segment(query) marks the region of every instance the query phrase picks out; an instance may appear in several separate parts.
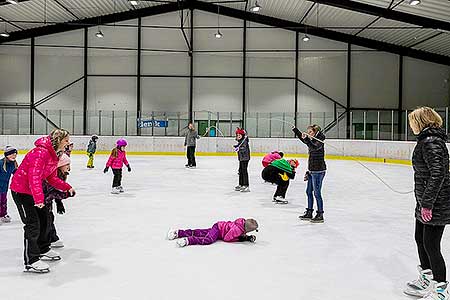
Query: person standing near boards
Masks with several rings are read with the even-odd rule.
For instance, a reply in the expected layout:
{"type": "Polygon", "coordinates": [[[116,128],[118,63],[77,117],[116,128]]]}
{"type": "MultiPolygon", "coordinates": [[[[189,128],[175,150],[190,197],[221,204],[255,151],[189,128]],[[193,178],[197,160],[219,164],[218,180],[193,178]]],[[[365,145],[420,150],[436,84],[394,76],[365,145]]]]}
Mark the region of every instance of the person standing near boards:
{"type": "Polygon", "coordinates": [[[415,239],[417,246],[420,263],[418,267],[419,275],[418,279],[407,283],[407,288],[403,291],[409,295],[420,297],[425,300],[450,300],[449,285],[446,279],[446,265],[442,255],[440,246],[445,227],[450,221],[450,196],[449,173],[449,154],[446,146],[447,136],[442,127],[443,122],[439,114],[429,107],[421,107],[408,114],[409,124],[413,132],[417,137],[417,143],[413,151],[412,162],[414,173],[414,190],[416,202],[415,215],[415,239]]]}
{"type": "Polygon", "coordinates": [[[188,130],[185,136],[185,139],[184,146],[187,147],[187,155],[188,163],[184,166],[187,168],[196,168],[196,164],[195,153],[197,139],[201,138],[200,137],[195,129],[194,125],[191,121],[188,126],[188,130]]]}
{"type": "Polygon", "coordinates": [[[301,220],[310,221],[313,223],[324,223],[323,213],[324,214],[322,194],[321,192],[323,180],[326,173],[325,153],[324,144],[325,136],[318,125],[310,125],[307,129],[307,134],[294,127],[293,126],[293,131],[298,138],[305,144],[308,146],[308,151],[309,155],[308,160],[308,169],[305,175],[305,181],[308,181],[306,193],[308,200],[308,206],[304,214],[300,218],[301,220]],[[317,212],[315,217],[313,219],[313,211],[314,197],[316,198],[317,206],[317,212]]]}

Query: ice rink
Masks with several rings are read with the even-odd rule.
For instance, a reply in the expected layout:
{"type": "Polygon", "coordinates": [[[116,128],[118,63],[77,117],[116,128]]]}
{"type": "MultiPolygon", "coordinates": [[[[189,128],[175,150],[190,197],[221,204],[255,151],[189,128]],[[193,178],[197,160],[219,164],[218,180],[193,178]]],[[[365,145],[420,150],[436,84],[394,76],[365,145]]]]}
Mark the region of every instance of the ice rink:
{"type": "MultiPolygon", "coordinates": [[[[236,193],[238,161],[236,157],[197,157],[198,169],[184,169],[185,158],[172,156],[129,156],[132,172],[124,172],[123,185],[127,192],[118,196],[109,194],[113,174],[102,172],[107,156],[96,156],[96,170],[85,169],[86,156],[74,155],[69,181],[77,191],[77,196],[65,201],[66,215],[56,215],[56,228],[66,247],[60,250],[62,261],[51,263],[51,272],[47,274],[31,274],[22,272],[23,232],[16,208],[9,195],[8,209],[13,221],[0,226],[0,283],[2,300],[56,299],[61,300],[98,299],[119,300],[144,299],[321,299],[409,299],[401,293],[405,282],[416,278],[417,255],[413,236],[415,200],[413,194],[401,195],[393,193],[365,169],[354,161],[327,160],[328,172],[324,180],[325,224],[316,224],[300,221],[298,217],[303,212],[306,201],[303,173],[306,167],[306,160],[301,160],[296,180],[292,181],[287,195],[288,205],[276,205],[271,202],[275,186],[263,183],[260,174],[262,169],[260,157],[253,157],[250,163],[250,193],[236,193]],[[239,217],[254,217],[261,227],[255,244],[218,242],[209,246],[192,246],[177,249],[175,242],[164,239],[169,228],[207,228],[219,220],[233,220],[239,217]]],[[[410,166],[364,163],[394,187],[403,191],[411,190],[413,185],[412,170],[410,166]]],[[[442,246],[446,260],[450,263],[448,232],[442,246]]]]}

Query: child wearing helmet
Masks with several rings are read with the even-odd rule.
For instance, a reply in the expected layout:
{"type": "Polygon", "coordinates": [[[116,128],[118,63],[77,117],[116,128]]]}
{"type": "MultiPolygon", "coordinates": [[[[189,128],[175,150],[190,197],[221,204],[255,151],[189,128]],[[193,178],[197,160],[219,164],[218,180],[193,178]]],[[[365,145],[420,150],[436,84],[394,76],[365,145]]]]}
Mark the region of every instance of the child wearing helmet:
{"type": "Polygon", "coordinates": [[[295,178],[296,170],[299,164],[298,160],[294,159],[287,160],[283,159],[279,159],[274,161],[268,166],[263,169],[262,173],[262,177],[265,181],[273,183],[277,185],[277,189],[273,197],[273,201],[277,204],[286,204],[289,202],[285,200],[286,193],[289,185],[289,180],[295,178]]]}
{"type": "Polygon", "coordinates": [[[131,172],[131,168],[127,160],[126,155],[125,148],[127,145],[127,141],[124,139],[119,139],[116,143],[116,148],[112,149],[111,154],[108,160],[105,168],[103,173],[107,173],[110,166],[112,170],[114,175],[111,194],[116,194],[123,193],[124,190],[121,184],[122,176],[122,168],[124,164],[127,168],[129,173],[131,172]]]}

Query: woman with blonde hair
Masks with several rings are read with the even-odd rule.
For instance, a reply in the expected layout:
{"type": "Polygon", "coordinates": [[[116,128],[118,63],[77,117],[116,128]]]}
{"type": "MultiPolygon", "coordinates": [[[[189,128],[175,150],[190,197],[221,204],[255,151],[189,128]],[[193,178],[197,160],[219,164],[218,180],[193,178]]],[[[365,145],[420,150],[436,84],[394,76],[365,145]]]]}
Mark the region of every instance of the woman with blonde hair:
{"type": "Polygon", "coordinates": [[[450,223],[449,157],[448,150],[446,146],[447,136],[442,127],[442,118],[430,107],[419,107],[408,115],[409,124],[413,132],[417,137],[417,143],[413,152],[412,163],[414,171],[414,189],[416,201],[415,218],[415,239],[417,246],[420,263],[418,267],[419,275],[418,279],[407,283],[407,288],[404,292],[409,295],[420,297],[427,300],[446,300],[450,298],[446,276],[446,266],[440,247],[442,236],[446,225],[450,223]]]}
{"type": "Polygon", "coordinates": [[[61,259],[58,253],[50,249],[50,240],[48,236],[48,227],[49,211],[44,202],[43,181],[45,180],[52,186],[61,191],[68,192],[72,197],[75,193],[72,187],[57,176],[57,168],[59,160],[69,142],[69,132],[63,129],[55,129],[50,134],[35,141],[35,148],[28,152],[12,178],[11,189],[13,198],[19,212],[21,219],[24,224],[24,252],[25,270],[40,273],[49,271],[49,265],[42,260],[57,260],[61,259]]]}

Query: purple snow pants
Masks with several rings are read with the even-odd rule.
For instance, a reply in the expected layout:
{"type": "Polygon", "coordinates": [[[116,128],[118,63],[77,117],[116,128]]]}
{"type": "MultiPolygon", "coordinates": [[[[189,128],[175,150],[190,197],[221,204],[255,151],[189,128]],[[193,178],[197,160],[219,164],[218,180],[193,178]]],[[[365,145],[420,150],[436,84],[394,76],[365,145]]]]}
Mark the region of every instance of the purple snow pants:
{"type": "Polygon", "coordinates": [[[5,217],[3,216],[7,215],[7,193],[0,193],[0,217],[5,217]]]}
{"type": "Polygon", "coordinates": [[[219,239],[219,235],[220,231],[219,232],[218,223],[214,224],[212,228],[206,229],[198,229],[190,230],[192,229],[183,230],[179,230],[178,233],[178,238],[182,238],[187,237],[188,239],[188,245],[207,245],[211,244],[215,242],[219,239]]]}

